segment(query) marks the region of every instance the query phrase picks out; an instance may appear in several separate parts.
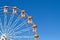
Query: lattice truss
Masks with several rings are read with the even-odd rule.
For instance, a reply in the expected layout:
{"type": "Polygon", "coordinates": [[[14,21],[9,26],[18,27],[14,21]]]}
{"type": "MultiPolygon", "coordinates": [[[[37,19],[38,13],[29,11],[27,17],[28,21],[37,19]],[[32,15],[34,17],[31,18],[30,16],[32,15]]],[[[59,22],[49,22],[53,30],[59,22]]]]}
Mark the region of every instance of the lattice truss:
{"type": "Polygon", "coordinates": [[[32,19],[32,16],[28,16],[27,12],[25,11],[27,10],[22,10],[18,8],[15,6],[14,7],[8,6],[3,6],[5,7],[0,7],[0,40],[17,40],[15,39],[20,40],[37,40],[39,36],[37,33],[37,25],[35,24],[34,23],[32,19]]]}

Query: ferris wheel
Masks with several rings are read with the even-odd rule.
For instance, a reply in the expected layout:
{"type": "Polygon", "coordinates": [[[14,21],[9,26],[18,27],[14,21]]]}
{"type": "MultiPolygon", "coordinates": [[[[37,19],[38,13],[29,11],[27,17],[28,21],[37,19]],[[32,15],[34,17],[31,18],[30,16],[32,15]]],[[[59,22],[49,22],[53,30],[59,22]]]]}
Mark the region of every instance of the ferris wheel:
{"type": "Polygon", "coordinates": [[[0,40],[17,40],[15,39],[20,40],[37,40],[39,36],[37,32],[37,26],[33,21],[33,20],[32,16],[29,16],[26,11],[27,10],[22,10],[18,8],[15,6],[14,7],[8,6],[3,6],[5,7],[0,7],[0,40]]]}

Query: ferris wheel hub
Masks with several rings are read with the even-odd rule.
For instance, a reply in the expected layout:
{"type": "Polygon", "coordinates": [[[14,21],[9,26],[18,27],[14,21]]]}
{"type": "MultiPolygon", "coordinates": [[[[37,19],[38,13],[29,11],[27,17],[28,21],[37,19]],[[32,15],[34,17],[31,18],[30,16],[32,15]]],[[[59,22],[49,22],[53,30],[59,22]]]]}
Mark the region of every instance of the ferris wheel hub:
{"type": "Polygon", "coordinates": [[[1,40],[8,40],[7,34],[2,34],[1,36],[1,40]]]}

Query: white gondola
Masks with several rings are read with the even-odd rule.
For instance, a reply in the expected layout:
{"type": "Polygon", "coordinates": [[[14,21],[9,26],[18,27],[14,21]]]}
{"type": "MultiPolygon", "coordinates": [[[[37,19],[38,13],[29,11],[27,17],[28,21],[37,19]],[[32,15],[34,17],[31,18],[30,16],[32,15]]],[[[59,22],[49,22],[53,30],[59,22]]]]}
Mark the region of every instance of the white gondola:
{"type": "Polygon", "coordinates": [[[32,20],[28,20],[28,24],[32,24],[32,20]]]}
{"type": "Polygon", "coordinates": [[[13,14],[16,14],[17,12],[17,7],[15,5],[13,8],[13,14]]]}
{"type": "Polygon", "coordinates": [[[37,29],[35,28],[33,28],[32,32],[36,33],[37,31],[37,29]]]}
{"type": "Polygon", "coordinates": [[[21,17],[24,18],[26,17],[26,12],[27,11],[23,10],[21,12],[21,17]]]}
{"type": "Polygon", "coordinates": [[[32,16],[29,16],[28,19],[28,24],[32,24],[32,16]]]}
{"type": "Polygon", "coordinates": [[[8,11],[8,6],[4,6],[4,13],[7,13],[8,11]]]}

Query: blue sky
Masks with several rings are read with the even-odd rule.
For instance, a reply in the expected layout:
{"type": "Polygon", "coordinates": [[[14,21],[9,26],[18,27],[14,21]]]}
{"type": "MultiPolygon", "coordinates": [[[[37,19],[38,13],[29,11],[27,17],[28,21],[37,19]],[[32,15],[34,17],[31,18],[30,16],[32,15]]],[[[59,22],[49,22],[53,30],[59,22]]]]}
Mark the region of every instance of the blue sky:
{"type": "Polygon", "coordinates": [[[60,40],[60,1],[58,0],[0,0],[0,6],[8,5],[9,6],[16,6],[20,8],[20,9],[24,9],[27,10],[28,15],[32,15],[33,17],[34,22],[38,25],[38,34],[40,35],[40,39],[38,40],[60,40]]]}

